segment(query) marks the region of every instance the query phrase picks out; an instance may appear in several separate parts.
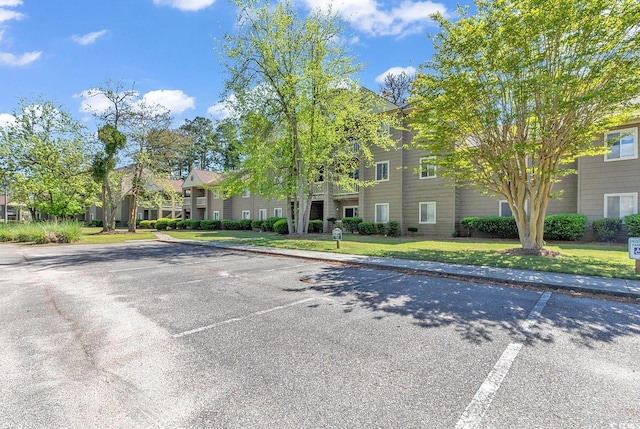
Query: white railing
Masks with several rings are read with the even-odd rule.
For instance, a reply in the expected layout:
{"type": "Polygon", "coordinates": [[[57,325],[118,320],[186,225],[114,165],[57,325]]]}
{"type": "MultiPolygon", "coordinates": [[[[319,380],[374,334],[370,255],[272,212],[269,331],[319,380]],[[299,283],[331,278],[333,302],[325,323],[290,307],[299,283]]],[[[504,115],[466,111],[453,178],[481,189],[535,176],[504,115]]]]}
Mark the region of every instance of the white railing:
{"type": "Polygon", "coordinates": [[[185,197],[183,202],[183,206],[187,207],[191,206],[191,197],[185,197]]]}
{"type": "Polygon", "coordinates": [[[196,199],[196,203],[198,207],[202,207],[206,206],[206,197],[197,197],[196,199]]]}
{"type": "Polygon", "coordinates": [[[339,187],[334,188],[334,195],[339,195],[358,194],[359,192],[359,186],[357,185],[355,186],[354,186],[352,190],[349,190],[339,187]]]}

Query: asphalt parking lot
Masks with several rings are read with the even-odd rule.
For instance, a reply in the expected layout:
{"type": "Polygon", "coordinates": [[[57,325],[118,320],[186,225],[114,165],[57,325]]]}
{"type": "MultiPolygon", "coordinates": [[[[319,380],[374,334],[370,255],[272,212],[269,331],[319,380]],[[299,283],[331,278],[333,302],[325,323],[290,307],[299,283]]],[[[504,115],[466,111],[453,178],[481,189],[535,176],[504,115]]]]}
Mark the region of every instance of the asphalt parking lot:
{"type": "Polygon", "coordinates": [[[0,246],[0,427],[23,428],[77,427],[354,428],[452,428],[457,427],[640,428],[640,305],[574,297],[554,293],[404,274],[398,272],[150,241],[102,246],[0,246]]]}

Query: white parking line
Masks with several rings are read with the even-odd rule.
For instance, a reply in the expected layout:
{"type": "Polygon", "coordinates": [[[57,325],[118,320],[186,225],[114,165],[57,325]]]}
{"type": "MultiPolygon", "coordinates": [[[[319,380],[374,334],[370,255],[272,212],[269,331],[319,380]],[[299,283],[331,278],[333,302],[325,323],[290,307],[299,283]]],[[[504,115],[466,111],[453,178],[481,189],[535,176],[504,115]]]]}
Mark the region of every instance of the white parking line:
{"type": "Polygon", "coordinates": [[[220,326],[237,322],[245,320],[275,311],[298,305],[303,304],[317,299],[319,299],[315,297],[311,297],[287,304],[286,304],[268,309],[255,312],[242,317],[235,318],[229,319],[219,322],[190,330],[173,335],[174,338],[177,338],[197,333],[214,328],[220,326]]]}
{"type": "Polygon", "coordinates": [[[551,292],[544,292],[522,325],[521,333],[515,338],[519,341],[510,343],[476,393],[474,397],[460,418],[455,427],[457,429],[473,429],[479,426],[495,395],[523,346],[523,342],[526,341],[526,335],[539,318],[543,309],[551,296],[551,292]]]}

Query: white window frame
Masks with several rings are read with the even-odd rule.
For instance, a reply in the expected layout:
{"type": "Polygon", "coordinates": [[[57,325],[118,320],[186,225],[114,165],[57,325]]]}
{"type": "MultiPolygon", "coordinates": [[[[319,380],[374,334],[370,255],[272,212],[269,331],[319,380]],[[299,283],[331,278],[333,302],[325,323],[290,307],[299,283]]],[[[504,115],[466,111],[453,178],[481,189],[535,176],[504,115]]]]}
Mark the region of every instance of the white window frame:
{"type": "Polygon", "coordinates": [[[278,207],[273,209],[273,216],[276,217],[283,217],[283,212],[282,208],[278,207]]]}
{"type": "Polygon", "coordinates": [[[378,203],[374,205],[374,215],[375,223],[387,223],[389,222],[390,214],[390,210],[389,203],[378,203]],[[381,206],[386,206],[386,209],[387,219],[385,220],[378,219],[378,207],[381,206]]]}
{"type": "Polygon", "coordinates": [[[608,145],[609,135],[614,134],[620,134],[622,139],[622,135],[629,134],[633,137],[633,154],[626,156],[622,156],[622,149],[620,146],[620,156],[616,158],[609,158],[611,152],[604,154],[604,162],[610,162],[626,160],[634,159],[638,159],[638,135],[637,128],[626,128],[628,129],[613,130],[606,132],[604,138],[604,142],[605,146],[612,147],[608,145]]]}
{"type": "Polygon", "coordinates": [[[244,188],[241,195],[242,195],[242,198],[250,198],[251,194],[251,192],[246,188],[244,188]]]}
{"type": "MultiPolygon", "coordinates": [[[[503,205],[504,204],[506,204],[508,207],[508,201],[506,200],[499,200],[498,216],[501,217],[512,217],[514,216],[513,213],[509,216],[503,215],[502,211],[503,205]]],[[[528,209],[529,201],[528,198],[525,202],[525,213],[529,214],[528,213],[528,209]]]]}
{"type": "Polygon", "coordinates": [[[241,219],[251,219],[251,211],[249,210],[242,210],[241,219]]]}
{"type": "Polygon", "coordinates": [[[434,201],[431,201],[427,202],[420,202],[419,205],[419,216],[418,223],[421,224],[436,224],[437,210],[437,203],[434,201]],[[426,221],[421,220],[424,218],[422,217],[423,211],[423,204],[428,215],[428,207],[429,205],[433,205],[433,219],[428,219],[428,217],[426,221]]]}
{"type": "Polygon", "coordinates": [[[374,173],[376,182],[380,182],[389,181],[390,173],[390,162],[388,161],[383,161],[381,162],[376,162],[375,165],[375,169],[374,173]],[[384,165],[382,164],[386,164],[387,168],[386,166],[387,177],[379,179],[378,176],[378,165],[384,165]]]}
{"type": "Polygon", "coordinates": [[[213,214],[213,220],[220,220],[220,212],[218,211],[214,211],[213,214]]]}
{"type": "Polygon", "coordinates": [[[359,217],[359,206],[344,206],[343,209],[343,217],[347,217],[346,213],[347,209],[353,209],[354,213],[354,216],[352,217],[359,217]]]}
{"type": "Polygon", "coordinates": [[[259,220],[265,220],[267,217],[267,209],[259,209],[258,221],[259,220]]]}
{"type": "MultiPolygon", "coordinates": [[[[611,193],[609,194],[604,194],[604,208],[603,212],[605,218],[608,218],[608,199],[612,197],[619,197],[617,198],[626,197],[633,197],[633,206],[632,213],[628,213],[631,214],[638,214],[638,193],[611,193]]],[[[620,209],[620,220],[629,214],[627,214],[623,214],[620,209]]]]}
{"type": "Polygon", "coordinates": [[[421,179],[431,179],[437,177],[437,165],[428,162],[436,158],[435,156],[430,156],[428,157],[421,157],[419,163],[420,172],[419,177],[421,179]],[[433,174],[429,176],[429,167],[433,167],[433,174]],[[425,172],[428,175],[424,175],[425,172]]]}

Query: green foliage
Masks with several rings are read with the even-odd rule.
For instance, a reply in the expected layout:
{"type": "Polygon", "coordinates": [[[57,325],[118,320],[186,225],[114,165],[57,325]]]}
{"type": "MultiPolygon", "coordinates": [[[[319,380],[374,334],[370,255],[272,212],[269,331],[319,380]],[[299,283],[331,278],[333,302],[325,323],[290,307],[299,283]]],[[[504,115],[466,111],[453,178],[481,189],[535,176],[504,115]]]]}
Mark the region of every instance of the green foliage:
{"type": "Polygon", "coordinates": [[[400,235],[400,226],[399,222],[395,221],[390,221],[387,226],[387,234],[390,236],[395,237],[400,235]]]}
{"type": "Polygon", "coordinates": [[[358,231],[358,225],[362,222],[362,218],[358,217],[342,217],[342,222],[344,229],[352,233],[358,231]]]}
{"type": "Polygon", "coordinates": [[[200,228],[203,230],[218,230],[222,229],[222,222],[219,220],[202,220],[200,223],[200,228]]]}
{"type": "Polygon", "coordinates": [[[408,232],[414,233],[418,232],[418,228],[416,227],[409,227],[407,228],[408,232]]]}
{"type": "Polygon", "coordinates": [[[158,219],[155,224],[155,228],[158,230],[167,230],[168,228],[169,221],[167,220],[162,220],[158,219]]]}
{"type": "Polygon", "coordinates": [[[622,224],[622,220],[615,218],[603,218],[601,219],[595,219],[592,223],[592,228],[597,237],[602,241],[607,242],[611,242],[616,240],[621,230],[622,224]]]}
{"type": "Polygon", "coordinates": [[[249,219],[241,219],[240,221],[241,229],[246,230],[251,230],[251,225],[252,221],[249,219]]]}
{"type": "Polygon", "coordinates": [[[491,216],[489,217],[475,217],[463,218],[461,221],[461,226],[468,229],[469,233],[473,231],[489,236],[501,238],[518,238],[518,231],[514,217],[505,217],[491,216]]]}
{"type": "Polygon", "coordinates": [[[188,219],[184,221],[184,225],[187,229],[196,230],[200,230],[201,228],[201,220],[195,219],[188,219]]]}
{"type": "Polygon", "coordinates": [[[58,243],[72,243],[79,240],[82,232],[82,224],[73,220],[68,222],[35,222],[27,224],[14,224],[0,225],[0,241],[5,242],[27,242],[39,244],[58,243]]]}
{"type": "Polygon", "coordinates": [[[358,232],[363,235],[371,235],[375,233],[376,233],[376,227],[373,223],[369,222],[361,222],[357,224],[358,232]]]}
{"type": "Polygon", "coordinates": [[[282,235],[289,234],[288,224],[287,219],[281,219],[277,221],[273,224],[274,233],[275,232],[282,235]]]}
{"type": "Polygon", "coordinates": [[[180,229],[182,230],[187,228],[187,220],[180,220],[176,222],[176,229],[180,229]]]}
{"type": "Polygon", "coordinates": [[[168,228],[173,230],[177,229],[177,223],[181,220],[177,219],[172,219],[167,222],[167,224],[168,228]]]}
{"type": "Polygon", "coordinates": [[[308,224],[308,208],[311,203],[314,185],[322,178],[326,183],[353,185],[365,184],[352,174],[361,162],[372,163],[371,146],[389,148],[397,144],[389,134],[380,132],[382,125],[400,128],[396,114],[380,114],[395,107],[373,93],[357,88],[355,76],[362,69],[346,51],[345,36],[341,22],[335,14],[317,9],[303,15],[291,0],[271,3],[248,0],[235,0],[239,10],[236,32],[225,35],[221,50],[229,76],[225,83],[228,93],[234,96],[234,109],[237,114],[235,132],[239,137],[240,167],[224,181],[226,187],[238,193],[245,186],[268,199],[293,201],[290,218],[296,219],[296,232],[304,234],[308,224]],[[360,142],[359,159],[355,162],[354,141],[360,142]]]}
{"type": "Polygon", "coordinates": [[[441,15],[435,16],[442,31],[432,38],[436,53],[417,76],[413,87],[411,123],[418,132],[415,141],[434,156],[440,174],[477,187],[481,191],[511,200],[513,213],[522,233],[522,246],[529,249],[542,248],[543,236],[538,219],[544,218],[554,183],[564,175],[573,173],[564,167],[580,156],[607,153],[606,145],[593,145],[593,138],[615,125],[623,123],[636,116],[640,91],[640,33],[637,26],[640,21],[640,10],[636,0],[605,1],[567,0],[560,1],[515,0],[511,1],[480,1],[473,16],[450,20],[441,15]],[[526,214],[526,201],[537,201],[526,214]]]}
{"type": "Polygon", "coordinates": [[[243,230],[244,228],[240,221],[226,219],[222,221],[222,229],[225,230],[243,230]]]}
{"type": "Polygon", "coordinates": [[[141,220],[139,224],[139,227],[143,229],[151,229],[156,228],[156,225],[157,221],[155,220],[141,220]]]}
{"type": "Polygon", "coordinates": [[[624,224],[626,225],[628,234],[631,237],[640,237],[640,214],[635,214],[633,215],[629,215],[624,217],[624,224]]]}
{"type": "Polygon", "coordinates": [[[265,221],[261,220],[253,220],[251,223],[252,230],[253,229],[262,229],[263,223],[265,221]]]}
{"type": "Polygon", "coordinates": [[[387,230],[387,228],[386,224],[378,222],[374,224],[376,234],[385,235],[387,230]]]}
{"type": "Polygon", "coordinates": [[[587,216],[580,214],[558,214],[545,217],[544,228],[544,238],[548,240],[562,240],[573,241],[581,239],[584,235],[587,222],[587,216]]]}
{"type": "Polygon", "coordinates": [[[323,230],[323,221],[321,220],[312,220],[309,222],[308,231],[310,233],[321,233],[323,230]]]}
{"type": "Polygon", "coordinates": [[[95,227],[102,227],[103,225],[103,221],[98,219],[95,219],[90,222],[89,222],[88,226],[95,227]]]}
{"type": "Polygon", "coordinates": [[[284,219],[286,220],[286,218],[278,217],[271,217],[264,220],[263,225],[263,230],[272,232],[274,231],[273,226],[277,221],[284,219]]]}

